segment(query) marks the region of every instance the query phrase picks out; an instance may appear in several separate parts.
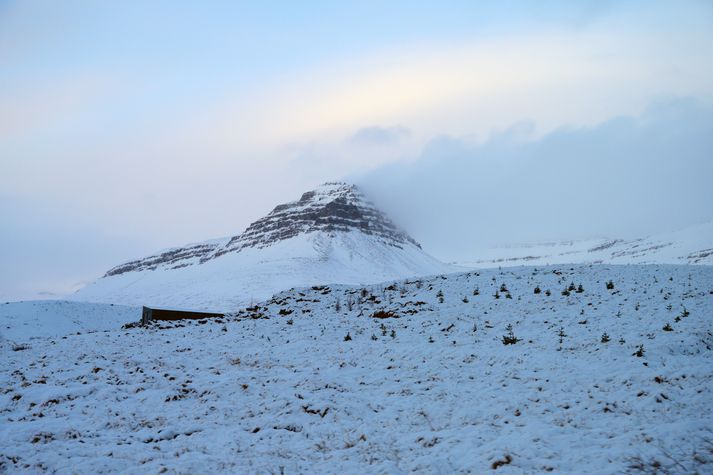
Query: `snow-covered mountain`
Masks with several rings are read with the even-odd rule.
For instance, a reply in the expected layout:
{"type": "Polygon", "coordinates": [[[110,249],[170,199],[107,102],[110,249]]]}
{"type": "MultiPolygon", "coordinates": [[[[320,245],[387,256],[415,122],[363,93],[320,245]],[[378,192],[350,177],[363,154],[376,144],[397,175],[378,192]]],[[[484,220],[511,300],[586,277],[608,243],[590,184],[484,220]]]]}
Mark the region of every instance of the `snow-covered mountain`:
{"type": "Polygon", "coordinates": [[[596,239],[498,247],[488,249],[478,252],[474,259],[460,262],[463,266],[476,267],[564,264],[569,263],[623,264],[713,264],[713,221],[672,232],[659,234],[643,238],[630,240],[618,239],[596,239]]]}
{"type": "Polygon", "coordinates": [[[294,287],[322,284],[366,284],[401,278],[454,272],[455,267],[440,262],[423,251],[416,241],[398,228],[380,211],[371,204],[354,185],[343,183],[327,183],[304,194],[299,200],[277,206],[271,213],[255,222],[239,235],[180,247],[114,267],[101,278],[77,292],[71,299],[129,305],[144,305],[229,311],[249,302],[265,299],[278,291],[294,287]]]}

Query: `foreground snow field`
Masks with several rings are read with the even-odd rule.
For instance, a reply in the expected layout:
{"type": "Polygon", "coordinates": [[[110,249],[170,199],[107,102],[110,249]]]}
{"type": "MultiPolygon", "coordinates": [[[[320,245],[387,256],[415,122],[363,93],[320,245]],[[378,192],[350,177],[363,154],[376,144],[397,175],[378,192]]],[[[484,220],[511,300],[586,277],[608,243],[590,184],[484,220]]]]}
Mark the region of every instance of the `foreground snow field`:
{"type": "MultiPolygon", "coordinates": [[[[657,465],[674,473],[713,472],[713,268],[706,266],[601,266],[494,269],[358,288],[339,286],[287,291],[258,306],[225,319],[92,332],[72,329],[64,335],[30,339],[7,332],[8,313],[3,313],[0,378],[0,471],[121,472],[140,473],[172,472],[345,473],[481,473],[495,469],[500,473],[539,473],[544,472],[619,473],[657,465]],[[514,344],[503,345],[503,336],[513,336],[514,344]]],[[[82,318],[97,318],[91,310],[82,318]]]]}

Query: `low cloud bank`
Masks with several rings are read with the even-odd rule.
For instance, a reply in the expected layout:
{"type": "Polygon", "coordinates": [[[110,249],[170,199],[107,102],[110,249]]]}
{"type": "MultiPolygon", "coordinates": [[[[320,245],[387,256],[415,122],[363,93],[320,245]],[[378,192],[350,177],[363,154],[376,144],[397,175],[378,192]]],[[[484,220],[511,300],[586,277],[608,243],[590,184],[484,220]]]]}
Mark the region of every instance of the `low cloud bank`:
{"type": "Polygon", "coordinates": [[[604,236],[629,237],[670,230],[713,219],[713,107],[691,99],[676,99],[654,104],[640,117],[618,117],[592,127],[560,129],[537,139],[531,139],[532,124],[524,122],[492,136],[482,144],[474,145],[455,137],[440,137],[430,142],[415,162],[391,164],[354,178],[374,200],[391,213],[435,254],[446,259],[469,257],[480,247],[496,244],[604,236]]]}

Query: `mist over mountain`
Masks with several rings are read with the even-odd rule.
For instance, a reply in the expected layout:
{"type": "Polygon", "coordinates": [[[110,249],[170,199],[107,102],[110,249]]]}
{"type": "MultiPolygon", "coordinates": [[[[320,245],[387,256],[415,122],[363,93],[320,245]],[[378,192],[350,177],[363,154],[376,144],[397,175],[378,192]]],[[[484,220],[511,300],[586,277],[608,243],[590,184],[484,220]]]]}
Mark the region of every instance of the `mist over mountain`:
{"type": "Polygon", "coordinates": [[[481,143],[447,136],[433,140],[417,159],[384,166],[353,178],[378,203],[435,254],[444,259],[469,259],[486,247],[505,244],[593,238],[634,238],[674,230],[713,219],[713,188],[709,185],[713,172],[713,109],[709,104],[691,99],[673,99],[657,102],[639,116],[618,117],[592,127],[562,128],[539,137],[534,134],[534,124],[524,122],[492,135],[481,143]]]}

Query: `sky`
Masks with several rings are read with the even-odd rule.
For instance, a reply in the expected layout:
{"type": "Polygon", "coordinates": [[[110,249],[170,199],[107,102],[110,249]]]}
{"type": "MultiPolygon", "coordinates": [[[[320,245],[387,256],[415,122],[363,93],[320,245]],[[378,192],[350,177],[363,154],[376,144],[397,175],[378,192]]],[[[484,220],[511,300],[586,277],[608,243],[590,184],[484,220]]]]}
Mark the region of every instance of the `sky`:
{"type": "Polygon", "coordinates": [[[603,236],[630,237],[669,230],[713,219],[713,198],[708,183],[713,174],[713,1],[593,1],[297,2],[71,1],[0,1],[0,300],[53,297],[71,292],[121,262],[185,243],[236,234],[276,206],[323,182],[343,179],[359,183],[434,255],[447,260],[471,259],[483,245],[603,236]]]}

